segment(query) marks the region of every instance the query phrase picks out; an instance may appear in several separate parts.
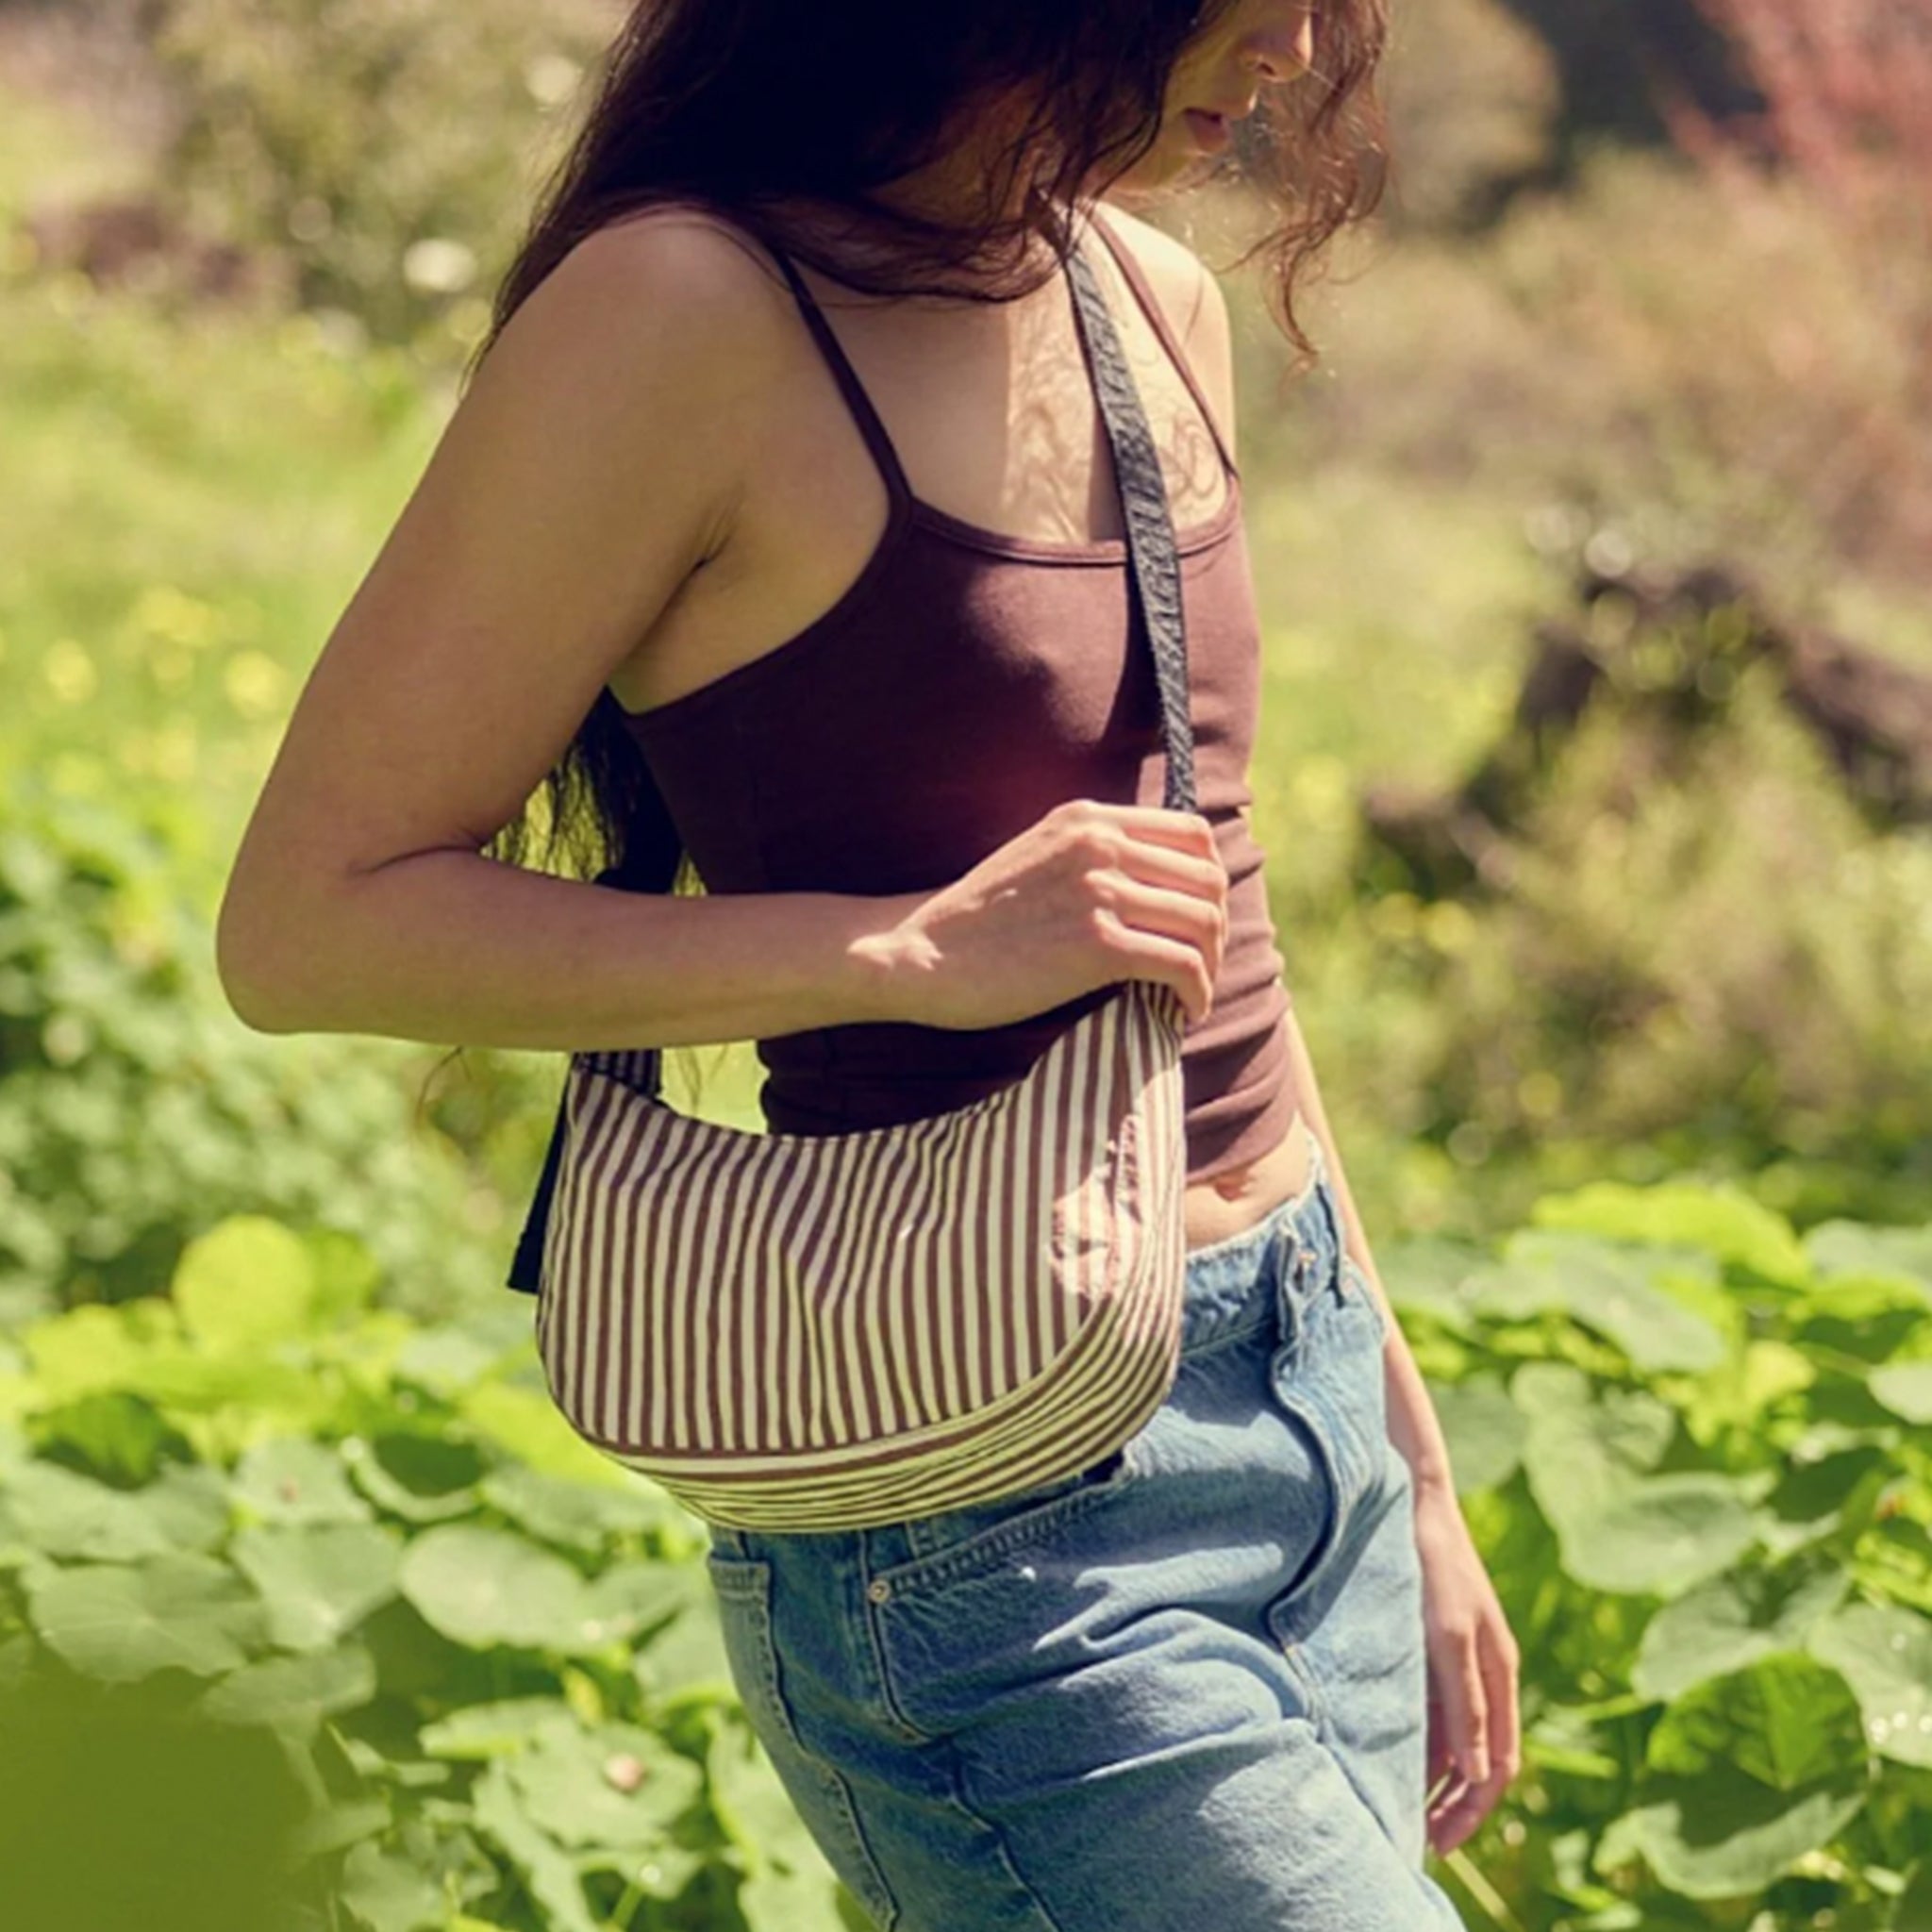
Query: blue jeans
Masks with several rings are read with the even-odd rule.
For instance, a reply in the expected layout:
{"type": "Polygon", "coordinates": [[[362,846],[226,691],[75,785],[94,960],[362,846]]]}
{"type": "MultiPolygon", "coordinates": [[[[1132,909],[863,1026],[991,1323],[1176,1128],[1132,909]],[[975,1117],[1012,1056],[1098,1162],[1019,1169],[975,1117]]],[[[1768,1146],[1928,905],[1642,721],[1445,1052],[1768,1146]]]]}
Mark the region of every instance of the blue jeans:
{"type": "Polygon", "coordinates": [[[1308,1184],[1250,1230],[1188,1254],[1182,1362],[1163,1407],[1124,1448],[1084,1471],[995,1501],[866,1530],[782,1534],[711,1525],[708,1563],[733,1674],[748,1716],[809,1832],[883,1932],[1461,1932],[1451,1899],[1424,1869],[1426,1678],[1410,1471],[1386,1432],[1381,1307],[1342,1244],[1336,1201],[1317,1146],[1308,1184]]]}

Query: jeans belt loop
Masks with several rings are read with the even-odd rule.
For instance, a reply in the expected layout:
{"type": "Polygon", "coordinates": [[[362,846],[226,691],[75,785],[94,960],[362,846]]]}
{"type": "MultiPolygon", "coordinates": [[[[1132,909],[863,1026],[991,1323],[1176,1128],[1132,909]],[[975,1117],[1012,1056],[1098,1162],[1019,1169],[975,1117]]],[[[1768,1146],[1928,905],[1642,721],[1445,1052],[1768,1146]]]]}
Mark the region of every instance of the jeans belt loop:
{"type": "Polygon", "coordinates": [[[1276,1288],[1278,1343],[1281,1353],[1291,1357],[1298,1351],[1305,1319],[1305,1304],[1315,1252],[1307,1242],[1298,1222],[1291,1220],[1283,1225],[1276,1254],[1276,1288]]]}

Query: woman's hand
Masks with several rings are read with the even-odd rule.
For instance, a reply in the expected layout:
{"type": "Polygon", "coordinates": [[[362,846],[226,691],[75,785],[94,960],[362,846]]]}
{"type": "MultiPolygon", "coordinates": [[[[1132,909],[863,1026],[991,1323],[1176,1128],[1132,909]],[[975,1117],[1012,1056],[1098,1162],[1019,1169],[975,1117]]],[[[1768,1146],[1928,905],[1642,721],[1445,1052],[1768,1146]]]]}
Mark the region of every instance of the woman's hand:
{"type": "Polygon", "coordinates": [[[1429,1840],[1440,1857],[1456,1848],[1476,1829],[1521,1768],[1517,1684],[1520,1652],[1450,1485],[1418,1485],[1414,1498],[1415,1533],[1422,1571],[1428,1679],[1428,1787],[1447,1779],[1429,1803],[1429,1840]]]}
{"type": "Polygon", "coordinates": [[[889,959],[900,1018],[939,1028],[977,1029],[1006,1024],[1048,1010],[1098,987],[1132,978],[1172,986],[1193,1022],[1208,1012],[1227,934],[1227,877],[1209,822],[1199,813],[1078,799],[1058,805],[949,886],[918,899],[874,947],[889,959]]]}

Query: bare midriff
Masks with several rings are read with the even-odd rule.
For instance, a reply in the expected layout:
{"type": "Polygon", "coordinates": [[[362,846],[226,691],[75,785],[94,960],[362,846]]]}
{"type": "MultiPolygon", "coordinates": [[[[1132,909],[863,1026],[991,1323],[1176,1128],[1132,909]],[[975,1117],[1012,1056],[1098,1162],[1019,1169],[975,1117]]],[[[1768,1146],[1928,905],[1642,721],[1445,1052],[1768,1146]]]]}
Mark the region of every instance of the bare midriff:
{"type": "Polygon", "coordinates": [[[1310,1172],[1312,1138],[1304,1114],[1297,1111],[1284,1139],[1250,1164],[1188,1184],[1184,1191],[1185,1247],[1191,1250],[1230,1238],[1259,1223],[1273,1209],[1303,1191],[1310,1172]]]}

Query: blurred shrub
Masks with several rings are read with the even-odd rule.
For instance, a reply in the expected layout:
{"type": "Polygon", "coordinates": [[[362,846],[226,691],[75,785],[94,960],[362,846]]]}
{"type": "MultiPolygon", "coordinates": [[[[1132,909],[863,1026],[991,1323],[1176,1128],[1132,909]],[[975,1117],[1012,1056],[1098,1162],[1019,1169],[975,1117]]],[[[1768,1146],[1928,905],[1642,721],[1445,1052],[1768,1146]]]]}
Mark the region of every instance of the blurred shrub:
{"type": "Polygon", "coordinates": [[[1552,161],[1561,100],[1555,63],[1541,39],[1494,0],[1435,0],[1435,5],[1397,9],[1381,88],[1389,108],[1393,171],[1388,212],[1399,225],[1457,227],[1477,224],[1488,218],[1518,184],[1541,176],[1552,161]]]}
{"type": "MultiPolygon", "coordinates": [[[[1338,462],[1512,503],[1521,516],[1553,497],[1606,519],[1651,508],[1678,552],[1723,556],[1793,594],[1840,584],[1851,568],[1924,591],[1932,571],[1932,366],[1923,350],[1932,306],[1932,248],[1892,245],[1882,266],[1836,210],[1790,177],[1719,195],[1701,171],[1675,155],[1600,151],[1582,170],[1574,192],[1520,196],[1496,228],[1470,238],[1415,235],[1324,288],[1313,319],[1324,341],[1325,379],[1298,388],[1288,409],[1253,418],[1243,436],[1281,471],[1329,475],[1338,462]]],[[[1278,360],[1252,326],[1245,327],[1251,395],[1267,396],[1278,360]]],[[[1237,284],[1251,313],[1251,283],[1237,284]]]]}
{"type": "Polygon", "coordinates": [[[505,265],[552,146],[553,126],[617,23],[610,0],[157,0],[156,50],[177,95],[177,128],[163,161],[166,179],[198,219],[234,241],[293,254],[301,300],[347,309],[386,341],[412,337],[430,325],[463,339],[480,329],[487,291],[505,265]]]}
{"type": "MultiPolygon", "coordinates": [[[[1835,249],[1857,278],[1874,341],[1896,366],[1893,408],[1850,418],[1840,447],[1824,458],[1834,488],[1858,516],[1873,515],[1922,558],[1932,555],[1932,15],[1916,0],[1841,0],[1824,8],[1802,0],[1697,0],[1707,14],[1727,33],[1765,100],[1763,113],[1741,125],[1717,125],[1690,101],[1675,101],[1671,123],[1678,142],[1704,164],[1718,199],[1740,223],[1764,224],[1769,204],[1803,193],[1827,214],[1835,249]],[[1753,164],[1759,158],[1774,164],[1768,177],[1753,164]]],[[[1814,377],[1802,346],[1791,356],[1804,387],[1813,387],[1814,377]]]]}
{"type": "Polygon", "coordinates": [[[1928,1199],[1932,1103],[1932,838],[1910,830],[1874,839],[1811,734],[1781,706],[1768,665],[1745,671],[1721,724],[1691,736],[1663,728],[1613,691],[1594,699],[1507,853],[1507,874],[1493,897],[1422,907],[1403,893],[1370,906],[1368,919],[1392,955],[1406,958],[1450,1024],[1438,1039],[1435,1130],[1491,1149],[1541,1150],[1545,1174],[1599,1171],[1608,1148],[1623,1174],[1656,1173],[1700,1158],[1753,1173],[1807,1221],[1857,1199],[1870,1208],[1928,1199]]]}
{"type": "Polygon", "coordinates": [[[26,774],[0,774],[0,1316],[11,1321],[58,1303],[124,1300],[166,1276],[189,1239],[240,1208],[285,1213],[357,1235],[431,1307],[445,1308],[502,1276],[509,1236],[472,1228],[469,1176],[447,1146],[413,1125],[414,1090],[392,1045],[325,1036],[288,1038],[254,1035],[229,1011],[213,972],[211,934],[175,901],[171,841],[186,835],[163,801],[102,803],[68,795],[26,774]]]}

